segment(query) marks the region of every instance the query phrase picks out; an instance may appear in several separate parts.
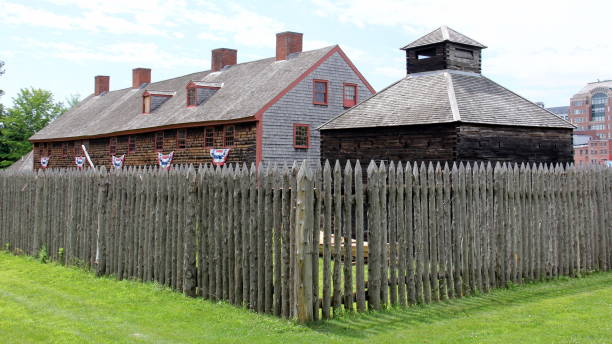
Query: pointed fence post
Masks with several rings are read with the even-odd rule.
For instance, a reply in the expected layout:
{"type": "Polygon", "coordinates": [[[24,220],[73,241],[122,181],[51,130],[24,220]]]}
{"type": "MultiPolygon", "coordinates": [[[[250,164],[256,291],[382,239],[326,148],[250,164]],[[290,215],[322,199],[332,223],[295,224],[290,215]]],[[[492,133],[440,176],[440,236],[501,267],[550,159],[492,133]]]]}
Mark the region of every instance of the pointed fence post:
{"type": "Polygon", "coordinates": [[[186,174],[188,185],[188,198],[186,222],[184,230],[184,245],[183,268],[184,272],[183,277],[183,292],[185,296],[195,297],[196,293],[196,283],[197,279],[196,270],[196,247],[195,243],[196,223],[195,219],[197,208],[197,192],[196,175],[192,165],[190,166],[186,174]]]}
{"type": "Polygon", "coordinates": [[[107,222],[106,214],[107,210],[107,199],[110,180],[105,167],[103,165],[99,172],[98,195],[97,205],[98,207],[97,230],[97,241],[96,260],[97,264],[96,275],[100,276],[104,274],[106,269],[106,247],[105,242],[106,238],[107,222]]]}
{"type": "Polygon", "coordinates": [[[297,180],[296,210],[295,213],[295,255],[294,284],[294,291],[297,313],[297,320],[301,323],[305,323],[313,320],[312,279],[312,247],[313,213],[313,206],[314,198],[312,184],[313,178],[312,173],[308,167],[306,161],[304,161],[298,173],[297,180]]]}

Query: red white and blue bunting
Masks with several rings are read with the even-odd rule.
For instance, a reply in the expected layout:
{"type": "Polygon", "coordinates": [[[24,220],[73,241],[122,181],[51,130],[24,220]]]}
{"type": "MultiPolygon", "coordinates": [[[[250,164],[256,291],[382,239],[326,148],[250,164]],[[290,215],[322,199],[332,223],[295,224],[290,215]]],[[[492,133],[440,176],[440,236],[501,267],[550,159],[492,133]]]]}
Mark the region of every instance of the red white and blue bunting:
{"type": "Polygon", "coordinates": [[[82,169],[86,160],[87,159],[83,156],[79,156],[81,157],[75,157],[75,163],[77,167],[77,168],[82,169]]]}
{"type": "Polygon", "coordinates": [[[213,165],[218,166],[220,166],[224,165],[226,161],[229,154],[230,149],[210,149],[210,154],[212,158],[213,165]]]}
{"type": "Polygon", "coordinates": [[[112,166],[118,169],[122,168],[124,162],[125,154],[123,155],[118,157],[113,155],[112,158],[112,166]]]}
{"type": "Polygon", "coordinates": [[[160,152],[158,152],[158,160],[160,168],[169,169],[170,166],[173,158],[173,153],[175,152],[168,153],[170,154],[165,155],[160,152]]]}
{"type": "Polygon", "coordinates": [[[40,159],[40,163],[42,168],[47,168],[48,166],[49,161],[50,157],[41,157],[40,159]]]}

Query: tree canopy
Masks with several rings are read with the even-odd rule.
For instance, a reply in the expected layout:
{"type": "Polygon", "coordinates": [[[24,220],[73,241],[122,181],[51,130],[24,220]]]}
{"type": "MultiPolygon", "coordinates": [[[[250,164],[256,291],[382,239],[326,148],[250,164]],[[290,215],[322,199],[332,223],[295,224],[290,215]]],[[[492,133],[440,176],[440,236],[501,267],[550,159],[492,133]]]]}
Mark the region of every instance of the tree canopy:
{"type": "Polygon", "coordinates": [[[32,149],[32,145],[28,140],[34,133],[43,128],[50,122],[62,114],[67,110],[63,103],[54,101],[52,93],[46,90],[32,88],[28,89],[21,89],[19,93],[13,100],[13,106],[0,113],[0,169],[8,166],[32,149]]]}

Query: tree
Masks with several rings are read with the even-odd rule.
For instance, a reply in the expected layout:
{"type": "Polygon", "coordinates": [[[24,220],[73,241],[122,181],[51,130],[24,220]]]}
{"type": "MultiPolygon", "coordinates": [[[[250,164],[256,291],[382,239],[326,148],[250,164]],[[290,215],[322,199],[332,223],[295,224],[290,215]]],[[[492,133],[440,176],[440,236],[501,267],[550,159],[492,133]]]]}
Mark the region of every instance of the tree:
{"type": "Polygon", "coordinates": [[[0,130],[0,169],[8,166],[32,149],[32,145],[28,140],[31,136],[67,110],[61,102],[54,102],[52,93],[46,90],[30,88],[31,89],[21,89],[17,97],[13,99],[13,106],[1,113],[0,122],[2,126],[0,130]]]}
{"type": "Polygon", "coordinates": [[[80,94],[76,93],[74,94],[72,94],[67,97],[66,100],[67,109],[71,109],[75,106],[80,102],[80,94]]]}

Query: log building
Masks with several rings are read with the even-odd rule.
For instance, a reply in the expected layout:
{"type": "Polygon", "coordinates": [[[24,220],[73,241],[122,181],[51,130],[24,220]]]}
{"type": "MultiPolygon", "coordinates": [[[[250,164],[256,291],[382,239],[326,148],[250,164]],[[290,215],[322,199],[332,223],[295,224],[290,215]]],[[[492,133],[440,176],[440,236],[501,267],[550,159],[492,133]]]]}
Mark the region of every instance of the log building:
{"type": "Polygon", "coordinates": [[[346,161],[358,159],[362,161],[377,160],[478,161],[535,162],[573,162],[572,133],[574,126],[546,110],[492,81],[481,74],[481,51],[486,47],[478,42],[444,26],[401,48],[406,52],[407,76],[320,127],[322,159],[346,161]]]}
{"type": "Polygon", "coordinates": [[[157,82],[151,82],[151,69],[137,68],[132,71],[132,87],[110,91],[109,76],[95,76],[95,92],[30,138],[34,146],[33,168],[41,168],[43,157],[49,168],[75,167],[75,159],[84,155],[81,145],[85,146],[95,166],[111,167],[111,156],[125,156],[124,166],[158,164],[158,153],[166,154],[173,152],[173,164],[198,164],[212,162],[212,149],[229,149],[226,163],[271,163],[298,160],[319,161],[319,133],[316,128],[361,100],[369,98],[375,91],[338,45],[302,52],[302,33],[284,32],[276,35],[276,56],[256,61],[237,63],[237,50],[223,48],[212,50],[211,69],[157,82]]]}

